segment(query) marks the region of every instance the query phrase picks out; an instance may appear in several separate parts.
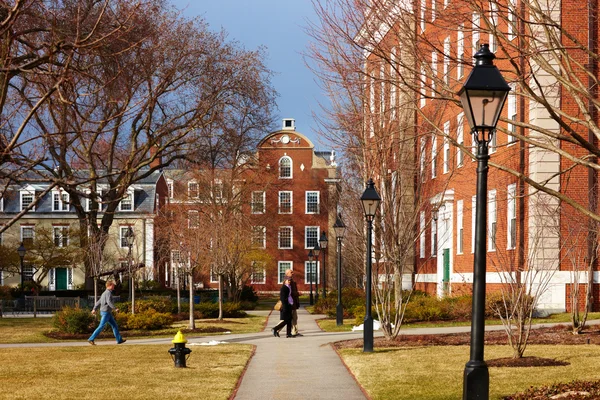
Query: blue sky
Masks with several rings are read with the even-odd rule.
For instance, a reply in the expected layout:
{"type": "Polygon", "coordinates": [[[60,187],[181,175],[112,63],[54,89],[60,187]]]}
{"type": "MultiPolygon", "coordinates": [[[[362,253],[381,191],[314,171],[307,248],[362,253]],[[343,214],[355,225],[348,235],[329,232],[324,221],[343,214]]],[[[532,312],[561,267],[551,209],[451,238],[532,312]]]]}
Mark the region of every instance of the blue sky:
{"type": "Polygon", "coordinates": [[[188,17],[203,17],[210,25],[211,29],[218,30],[222,28],[228,32],[230,38],[239,41],[246,49],[255,49],[261,45],[266,46],[268,53],[267,66],[276,73],[273,79],[273,84],[279,95],[277,102],[279,110],[279,122],[283,118],[295,118],[297,131],[307,135],[319,150],[329,150],[319,139],[314,128],[316,124],[312,117],[312,111],[319,111],[318,101],[323,101],[322,94],[311,71],[306,66],[301,53],[305,52],[310,39],[303,30],[307,25],[306,19],[315,21],[316,17],[310,0],[218,0],[214,1],[202,0],[171,0],[171,3],[188,17]]]}

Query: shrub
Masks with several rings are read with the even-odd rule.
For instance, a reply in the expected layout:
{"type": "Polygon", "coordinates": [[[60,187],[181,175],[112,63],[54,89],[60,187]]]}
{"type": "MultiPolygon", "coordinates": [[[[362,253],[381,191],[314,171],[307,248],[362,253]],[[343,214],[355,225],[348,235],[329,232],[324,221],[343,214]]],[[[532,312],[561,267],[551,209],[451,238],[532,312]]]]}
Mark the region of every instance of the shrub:
{"type": "Polygon", "coordinates": [[[61,332],[73,334],[88,333],[94,331],[95,318],[87,309],[64,307],[63,309],[55,314],[52,322],[54,327],[61,332]]]}
{"type": "Polygon", "coordinates": [[[231,318],[242,318],[247,316],[247,312],[246,314],[242,309],[241,303],[237,302],[232,302],[230,303],[224,303],[223,306],[223,311],[224,317],[231,318]]]}
{"type": "MultiPolygon", "coordinates": [[[[206,302],[201,302],[195,306],[195,315],[199,314],[201,319],[214,318],[218,318],[219,312],[219,307],[218,303],[206,302]]],[[[243,311],[241,303],[235,302],[229,303],[223,303],[223,318],[242,318],[248,315],[243,311]]]]}
{"type": "Polygon", "coordinates": [[[152,330],[156,330],[171,326],[174,320],[172,314],[158,312],[152,309],[148,309],[148,310],[134,314],[127,314],[127,329],[152,330]]]}
{"type": "Polygon", "coordinates": [[[6,285],[0,285],[0,299],[10,299],[11,297],[11,287],[6,285]]]}
{"type": "Polygon", "coordinates": [[[258,296],[254,288],[255,287],[244,285],[241,291],[240,300],[242,301],[253,302],[257,302],[258,300],[258,296]]]}
{"type": "MultiPolygon", "coordinates": [[[[355,316],[353,311],[357,305],[365,305],[366,297],[364,290],[352,287],[342,288],[342,303],[345,317],[351,318],[355,316]]],[[[337,299],[337,290],[335,290],[330,292],[326,298],[320,297],[315,305],[314,310],[317,313],[325,314],[329,317],[336,317],[337,299]]]]}

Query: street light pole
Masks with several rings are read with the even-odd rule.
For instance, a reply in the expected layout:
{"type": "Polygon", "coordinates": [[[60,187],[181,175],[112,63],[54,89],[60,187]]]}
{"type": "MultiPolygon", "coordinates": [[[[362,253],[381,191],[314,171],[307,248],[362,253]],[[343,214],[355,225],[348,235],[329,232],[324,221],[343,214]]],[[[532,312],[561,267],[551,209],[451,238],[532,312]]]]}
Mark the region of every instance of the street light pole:
{"type": "Polygon", "coordinates": [[[342,260],[341,253],[342,241],[345,231],[346,227],[341,218],[341,214],[339,214],[333,227],[336,234],[337,244],[337,295],[338,293],[336,312],[336,322],[337,326],[343,325],[343,315],[342,292],[342,275],[341,266],[342,260]]]}
{"type": "Polygon", "coordinates": [[[309,267],[309,272],[308,277],[309,275],[310,289],[309,304],[314,306],[313,291],[313,282],[315,279],[315,274],[313,269],[314,255],[312,248],[308,253],[309,267]]]}
{"type": "Polygon", "coordinates": [[[315,258],[316,263],[315,267],[316,271],[315,288],[315,303],[317,303],[319,299],[319,291],[318,287],[319,277],[320,276],[319,271],[319,263],[318,261],[321,250],[318,240],[317,242],[313,249],[313,253],[315,258]]]}
{"type": "Polygon", "coordinates": [[[320,238],[319,243],[322,250],[323,256],[323,281],[324,279],[323,286],[323,298],[326,298],[327,294],[326,289],[327,291],[327,286],[326,279],[327,281],[326,265],[326,261],[325,259],[327,246],[328,244],[328,240],[325,232],[323,231],[320,238]]]}
{"type": "Polygon", "coordinates": [[[366,189],[360,199],[362,203],[367,223],[366,275],[366,313],[363,325],[363,352],[373,352],[373,319],[371,313],[371,302],[372,248],[372,242],[373,220],[381,199],[374,186],[373,180],[369,179],[366,189]]]}
{"type": "Polygon", "coordinates": [[[489,144],[493,137],[499,117],[510,88],[498,70],[493,63],[495,56],[489,49],[489,44],[483,44],[480,49],[474,56],[476,64],[464,85],[459,92],[460,99],[472,132],[474,141],[477,145],[477,177],[474,264],[470,359],[465,366],[463,378],[463,400],[489,399],[489,371],[484,359],[485,306],[486,278],[486,236],[487,188],[489,150],[489,144]]]}
{"type": "Polygon", "coordinates": [[[22,241],[21,243],[17,250],[18,254],[20,258],[20,264],[21,292],[21,297],[23,297],[24,293],[24,258],[26,253],[26,249],[22,241]]]}

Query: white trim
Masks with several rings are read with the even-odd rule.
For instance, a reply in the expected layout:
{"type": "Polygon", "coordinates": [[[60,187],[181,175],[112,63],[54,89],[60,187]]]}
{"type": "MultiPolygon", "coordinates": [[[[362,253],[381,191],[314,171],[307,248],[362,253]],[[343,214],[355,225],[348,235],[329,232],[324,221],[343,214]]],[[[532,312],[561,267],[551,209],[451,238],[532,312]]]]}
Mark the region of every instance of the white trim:
{"type": "Polygon", "coordinates": [[[56,189],[51,191],[52,212],[70,212],[70,207],[69,203],[70,197],[68,193],[61,189],[56,189]],[[56,207],[55,200],[55,196],[58,196],[57,200],[58,204],[58,210],[56,207]]]}
{"type": "Polygon", "coordinates": [[[316,277],[316,282],[314,281],[311,283],[316,284],[320,283],[320,273],[319,275],[320,266],[319,261],[312,261],[312,262],[308,260],[304,262],[304,283],[309,286],[311,282],[306,278],[309,276],[308,269],[308,265],[310,264],[314,264],[316,265],[316,269],[315,273],[316,277]]]}
{"type": "Polygon", "coordinates": [[[315,190],[309,191],[307,190],[305,193],[305,213],[308,214],[319,214],[320,212],[320,191],[313,191],[315,190]],[[316,192],[317,197],[317,201],[316,205],[317,209],[316,212],[309,212],[308,209],[308,200],[309,194],[315,194],[316,192]]]}
{"type": "MultiPolygon", "coordinates": [[[[27,206],[23,206],[23,197],[26,196],[31,196],[31,202],[28,203],[30,204],[34,202],[35,202],[35,190],[23,189],[21,190],[20,191],[20,211],[23,211],[27,206]]],[[[33,212],[34,212],[36,207],[34,206],[28,211],[33,212]]]]}
{"type": "Polygon", "coordinates": [[[256,262],[256,261],[252,263],[252,270],[250,279],[251,283],[252,284],[266,284],[266,273],[265,262],[256,262]],[[260,270],[260,269],[261,264],[262,266],[262,273],[263,277],[262,281],[255,281],[254,278],[254,271],[256,270],[260,270]]]}
{"type": "Polygon", "coordinates": [[[279,179],[292,179],[293,177],[293,161],[290,156],[284,155],[279,159],[278,164],[279,171],[278,175],[279,179]],[[289,176],[282,176],[281,171],[281,166],[282,162],[284,159],[289,161],[290,165],[289,166],[290,170],[289,172],[289,176]]]}
{"type": "Polygon", "coordinates": [[[320,238],[320,226],[305,226],[305,241],[304,239],[305,245],[305,249],[312,249],[316,246],[308,246],[308,232],[309,228],[316,228],[316,241],[318,242],[320,238]]]}
{"type": "Polygon", "coordinates": [[[293,191],[279,191],[278,194],[278,213],[281,214],[292,214],[293,212],[293,191]],[[288,193],[289,197],[289,211],[282,212],[282,195],[283,195],[288,193]]]}
{"type": "Polygon", "coordinates": [[[280,226],[278,229],[278,249],[293,249],[293,226],[280,226]],[[290,247],[281,247],[281,237],[282,229],[285,228],[289,228],[290,234],[290,247]]]}
{"type": "Polygon", "coordinates": [[[277,272],[278,284],[282,284],[283,283],[282,276],[285,276],[285,272],[288,268],[293,270],[293,261],[278,261],[278,267],[277,272]],[[282,267],[283,265],[287,265],[285,267],[282,272],[282,267]]]}
{"type": "Polygon", "coordinates": [[[492,252],[496,250],[497,224],[497,198],[496,189],[488,190],[487,202],[488,200],[487,211],[488,215],[487,216],[488,244],[488,252],[492,252]]]}
{"type": "Polygon", "coordinates": [[[134,204],[134,192],[133,188],[128,188],[126,192],[126,195],[120,200],[118,208],[118,211],[123,212],[133,212],[135,207],[134,204]],[[123,209],[123,205],[125,201],[125,204],[130,204],[130,208],[128,209],[123,209]]]}
{"type": "Polygon", "coordinates": [[[251,214],[263,214],[265,213],[266,201],[266,192],[264,191],[252,191],[251,196],[251,214]],[[263,198],[261,199],[262,205],[262,210],[260,211],[256,211],[254,210],[254,206],[255,204],[260,205],[260,203],[256,202],[255,199],[255,194],[259,194],[259,196],[263,198]]]}

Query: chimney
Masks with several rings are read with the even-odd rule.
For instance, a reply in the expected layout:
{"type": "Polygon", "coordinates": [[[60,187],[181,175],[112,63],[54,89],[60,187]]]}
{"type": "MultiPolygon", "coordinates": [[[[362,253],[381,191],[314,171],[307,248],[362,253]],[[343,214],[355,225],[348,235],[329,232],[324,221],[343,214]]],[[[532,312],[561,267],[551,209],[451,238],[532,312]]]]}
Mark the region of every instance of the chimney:
{"type": "Polygon", "coordinates": [[[159,145],[155,144],[150,148],[150,160],[152,160],[149,165],[150,168],[158,168],[162,162],[161,157],[159,156],[153,159],[157,153],[159,145]]]}

